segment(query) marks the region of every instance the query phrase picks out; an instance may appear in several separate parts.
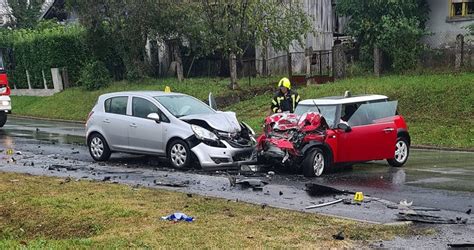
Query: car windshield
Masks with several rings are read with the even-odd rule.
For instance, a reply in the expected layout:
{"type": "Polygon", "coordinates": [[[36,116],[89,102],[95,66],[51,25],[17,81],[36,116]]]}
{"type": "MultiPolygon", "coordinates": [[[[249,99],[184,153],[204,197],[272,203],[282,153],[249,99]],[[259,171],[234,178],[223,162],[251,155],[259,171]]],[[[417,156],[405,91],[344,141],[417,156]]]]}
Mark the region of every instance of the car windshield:
{"type": "MultiPolygon", "coordinates": [[[[333,127],[336,115],[336,110],[337,106],[335,105],[318,105],[321,115],[323,116],[330,127],[333,127]]],[[[295,110],[295,114],[301,115],[307,112],[318,112],[319,114],[318,108],[314,105],[303,105],[299,104],[295,110]]]]}
{"type": "Polygon", "coordinates": [[[178,118],[189,115],[204,114],[211,114],[216,112],[202,102],[193,97],[184,95],[166,95],[168,96],[163,96],[153,97],[157,100],[173,115],[178,118]]]}

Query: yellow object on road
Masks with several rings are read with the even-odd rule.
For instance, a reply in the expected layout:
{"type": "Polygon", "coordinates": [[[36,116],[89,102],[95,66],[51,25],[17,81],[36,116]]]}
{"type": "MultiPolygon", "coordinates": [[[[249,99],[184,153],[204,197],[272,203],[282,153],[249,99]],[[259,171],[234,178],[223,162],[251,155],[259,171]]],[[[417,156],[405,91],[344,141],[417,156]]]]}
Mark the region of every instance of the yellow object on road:
{"type": "Polygon", "coordinates": [[[362,192],[356,192],[354,196],[354,201],[357,202],[362,202],[364,200],[364,196],[362,192]]]}
{"type": "Polygon", "coordinates": [[[168,86],[166,86],[164,92],[170,93],[171,91],[170,87],[168,86]]]}

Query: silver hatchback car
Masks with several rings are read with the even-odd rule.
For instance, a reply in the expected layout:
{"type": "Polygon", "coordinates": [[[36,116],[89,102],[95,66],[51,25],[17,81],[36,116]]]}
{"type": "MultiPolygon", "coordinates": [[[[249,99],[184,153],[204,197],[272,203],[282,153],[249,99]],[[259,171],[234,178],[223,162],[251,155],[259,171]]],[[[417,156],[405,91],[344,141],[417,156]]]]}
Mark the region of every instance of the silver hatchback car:
{"type": "MultiPolygon", "coordinates": [[[[255,147],[254,131],[247,124],[238,122],[235,113],[217,111],[196,98],[184,94],[155,91],[142,91],[138,92],[118,92],[101,95],[90,113],[86,123],[86,140],[92,158],[97,161],[104,161],[108,160],[112,152],[120,152],[161,156],[166,157],[175,168],[186,168],[197,162],[202,167],[216,167],[235,166],[249,159],[255,147]]],[[[210,102],[214,99],[210,96],[210,102]]]]}

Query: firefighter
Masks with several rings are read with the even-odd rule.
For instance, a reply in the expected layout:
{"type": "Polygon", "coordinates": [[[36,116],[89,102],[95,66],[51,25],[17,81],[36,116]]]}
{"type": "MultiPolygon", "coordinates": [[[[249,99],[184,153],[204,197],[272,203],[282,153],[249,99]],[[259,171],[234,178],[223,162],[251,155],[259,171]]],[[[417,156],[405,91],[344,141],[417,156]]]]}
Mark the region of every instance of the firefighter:
{"type": "Polygon", "coordinates": [[[297,92],[291,90],[291,81],[287,78],[282,78],[278,84],[279,89],[272,100],[271,109],[272,112],[275,113],[288,112],[293,113],[295,110],[300,100],[300,97],[297,92]]]}

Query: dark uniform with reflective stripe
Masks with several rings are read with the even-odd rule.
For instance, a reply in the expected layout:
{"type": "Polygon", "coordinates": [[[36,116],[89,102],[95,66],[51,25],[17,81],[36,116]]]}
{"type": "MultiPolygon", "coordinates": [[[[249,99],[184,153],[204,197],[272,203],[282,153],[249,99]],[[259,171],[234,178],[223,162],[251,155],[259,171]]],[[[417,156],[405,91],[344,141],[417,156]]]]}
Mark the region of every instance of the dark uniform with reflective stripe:
{"type": "Polygon", "coordinates": [[[272,112],[275,113],[280,109],[283,112],[289,111],[289,112],[293,113],[298,104],[300,100],[300,97],[297,92],[296,92],[289,90],[288,91],[286,95],[279,91],[276,93],[272,101],[271,108],[272,112]]]}

